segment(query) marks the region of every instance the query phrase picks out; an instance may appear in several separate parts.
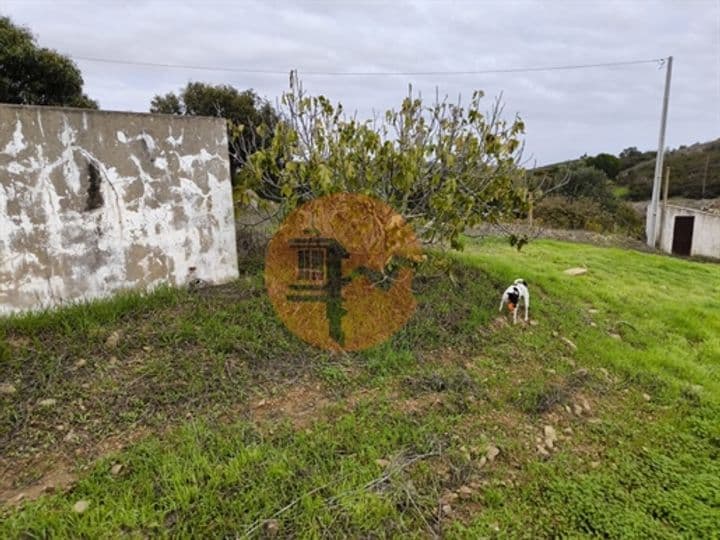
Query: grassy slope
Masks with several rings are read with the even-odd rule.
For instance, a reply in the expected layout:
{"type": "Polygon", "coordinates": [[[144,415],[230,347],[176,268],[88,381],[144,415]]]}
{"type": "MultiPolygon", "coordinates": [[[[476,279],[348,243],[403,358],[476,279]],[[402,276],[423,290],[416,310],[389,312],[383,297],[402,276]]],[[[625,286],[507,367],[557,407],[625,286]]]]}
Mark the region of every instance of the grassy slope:
{"type": "MultiPolygon", "coordinates": [[[[667,153],[664,159],[664,165],[671,168],[671,180],[668,196],[695,199],[720,197],[720,139],[698,144],[686,148],[673,150],[667,153]],[[703,180],[705,180],[705,190],[703,195],[703,180]],[[707,177],[704,176],[707,165],[707,177]]],[[[613,183],[615,197],[637,201],[650,199],[655,165],[655,152],[643,152],[639,161],[629,161],[621,159],[621,170],[613,183]]],[[[582,158],[538,167],[536,171],[551,175],[558,175],[560,168],[582,164],[582,158]]]]}
{"type": "MultiPolygon", "coordinates": [[[[665,156],[664,165],[671,168],[671,179],[669,193],[670,197],[682,197],[698,199],[703,197],[702,187],[706,164],[708,169],[704,197],[713,198],[720,196],[720,140],[715,140],[704,144],[701,148],[688,149],[671,151],[665,156]]],[[[654,157],[621,172],[618,176],[617,183],[628,188],[628,197],[633,200],[645,200],[650,198],[651,194],[655,163],[654,157]]]]}
{"type": "Polygon", "coordinates": [[[8,341],[0,367],[0,382],[14,382],[18,394],[0,397],[0,440],[5,461],[22,465],[19,484],[39,474],[27,456],[82,457],[91,464],[71,491],[46,496],[19,509],[5,508],[0,536],[38,535],[113,536],[118,534],[241,535],[246,532],[307,537],[369,534],[468,537],[499,534],[517,536],[577,535],[710,536],[720,528],[720,305],[720,271],[717,266],[619,250],[543,241],[517,252],[497,241],[472,244],[452,273],[456,283],[429,275],[418,279],[419,310],[409,325],[388,344],[361,354],[330,357],[306,347],[281,328],[263,294],[259,269],[252,268],[235,284],[198,295],[166,290],[144,299],[133,296],[49,315],[2,322],[8,341]],[[508,327],[495,321],[498,290],[518,275],[531,283],[535,326],[508,327]],[[107,435],[137,431],[156,433],[127,449],[92,463],[93,450],[107,435]],[[536,448],[547,424],[560,434],[548,458],[536,448]],[[118,348],[110,350],[104,340],[114,329],[124,333],[118,348]],[[590,269],[586,276],[568,277],[561,270],[582,264],[590,269]],[[83,498],[92,504],[82,516],[71,512],[72,503],[83,498]],[[482,459],[488,446],[497,446],[501,453],[492,463],[482,459]],[[59,401],[47,411],[36,404],[49,396],[59,401]],[[109,473],[114,463],[124,464],[119,476],[109,473]],[[77,437],[65,440],[69,428],[77,437]]]}

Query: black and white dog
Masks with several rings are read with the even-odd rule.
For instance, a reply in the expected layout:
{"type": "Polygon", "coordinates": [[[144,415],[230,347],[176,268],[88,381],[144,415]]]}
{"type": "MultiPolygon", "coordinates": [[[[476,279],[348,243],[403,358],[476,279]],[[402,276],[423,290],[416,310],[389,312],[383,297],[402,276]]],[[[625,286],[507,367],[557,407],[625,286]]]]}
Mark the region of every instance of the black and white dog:
{"type": "Polygon", "coordinates": [[[513,314],[513,320],[515,325],[517,322],[517,315],[520,301],[523,300],[525,311],[524,321],[528,321],[529,304],[530,300],[529,290],[526,282],[522,279],[516,279],[513,284],[506,289],[502,296],[499,311],[502,312],[503,306],[507,304],[508,308],[513,314]]]}

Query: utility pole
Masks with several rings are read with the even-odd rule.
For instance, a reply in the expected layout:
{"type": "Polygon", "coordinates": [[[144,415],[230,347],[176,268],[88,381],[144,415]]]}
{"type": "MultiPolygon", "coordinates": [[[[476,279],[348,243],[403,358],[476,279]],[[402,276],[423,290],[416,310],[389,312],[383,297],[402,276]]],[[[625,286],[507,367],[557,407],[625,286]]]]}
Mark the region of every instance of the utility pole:
{"type": "Polygon", "coordinates": [[[663,241],[666,222],[667,208],[669,191],[670,169],[669,165],[666,169],[665,179],[663,189],[663,199],[662,210],[660,216],[660,221],[658,243],[662,246],[663,241]]]}
{"type": "Polygon", "coordinates": [[[706,161],[704,171],[702,183],[702,191],[701,198],[703,199],[705,198],[706,184],[708,172],[710,157],[710,153],[708,152],[706,157],[706,161]]]}
{"type": "Polygon", "coordinates": [[[647,233],[647,244],[651,247],[655,247],[657,238],[658,213],[665,147],[665,136],[669,98],[672,70],[673,56],[668,56],[666,64],[666,76],[660,129],[658,147],[654,176],[650,213],[650,218],[647,233]]]}

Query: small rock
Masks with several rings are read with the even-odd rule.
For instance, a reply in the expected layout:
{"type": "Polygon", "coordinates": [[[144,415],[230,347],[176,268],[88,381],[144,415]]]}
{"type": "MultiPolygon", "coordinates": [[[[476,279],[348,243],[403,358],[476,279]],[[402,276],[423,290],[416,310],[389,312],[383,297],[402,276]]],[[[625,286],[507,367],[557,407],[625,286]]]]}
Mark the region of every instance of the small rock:
{"type": "Polygon", "coordinates": [[[442,506],[442,510],[443,514],[447,515],[451,515],[452,513],[452,508],[449,504],[445,504],[442,506]]]}
{"type": "Polygon", "coordinates": [[[557,433],[554,427],[550,425],[545,425],[543,429],[544,436],[545,440],[550,439],[554,440],[553,441],[557,439],[557,433]]]}
{"type": "Polygon", "coordinates": [[[573,350],[573,351],[578,349],[577,348],[576,344],[566,337],[561,337],[561,340],[573,350]]]}
{"type": "Polygon", "coordinates": [[[384,468],[389,466],[390,465],[390,461],[386,459],[376,459],[375,462],[377,465],[384,468]]]}
{"type": "Polygon", "coordinates": [[[11,395],[16,393],[17,392],[16,388],[12,384],[6,383],[1,383],[0,386],[0,395],[11,395]]]}
{"type": "Polygon", "coordinates": [[[47,408],[50,407],[54,406],[57,402],[55,399],[51,398],[47,398],[47,399],[40,400],[38,403],[39,406],[47,408]]]}
{"type": "Polygon", "coordinates": [[[110,366],[114,366],[118,364],[118,362],[119,362],[117,357],[113,355],[113,356],[110,357],[108,362],[110,366]]]}
{"type": "Polygon", "coordinates": [[[622,336],[616,333],[608,333],[609,337],[610,337],[613,339],[620,341],[622,340],[622,336]]]}
{"type": "Polygon", "coordinates": [[[264,526],[266,533],[270,536],[276,536],[279,531],[279,523],[277,519],[271,519],[266,521],[264,526]]]}
{"type": "Polygon", "coordinates": [[[75,363],[74,366],[76,369],[84,367],[87,363],[87,360],[83,358],[80,358],[82,359],[78,359],[75,363]]]}
{"type": "Polygon", "coordinates": [[[559,335],[559,334],[556,330],[552,330],[552,332],[551,333],[553,337],[558,337],[559,335]]]}
{"type": "Polygon", "coordinates": [[[118,463],[118,464],[113,465],[111,469],[111,474],[115,476],[119,474],[122,470],[123,469],[123,465],[118,463]]]}
{"type": "Polygon", "coordinates": [[[573,431],[571,427],[567,427],[563,429],[563,431],[564,433],[569,435],[573,434],[573,431]]]}
{"type": "Polygon", "coordinates": [[[572,413],[572,411],[569,405],[564,405],[564,409],[565,409],[567,413],[572,413]]]}
{"type": "Polygon", "coordinates": [[[599,310],[594,308],[590,308],[589,310],[588,308],[588,313],[593,314],[598,314],[599,312],[599,310]]]}
{"type": "Polygon", "coordinates": [[[200,278],[196,278],[191,280],[188,284],[188,290],[192,292],[208,287],[209,283],[207,281],[200,278]]]}
{"type": "Polygon", "coordinates": [[[591,412],[591,407],[587,399],[583,396],[580,397],[581,404],[585,412],[591,412]]]}
{"type": "Polygon", "coordinates": [[[471,497],[473,493],[473,491],[469,486],[463,485],[458,490],[458,494],[460,498],[467,499],[471,497]]]}
{"type": "Polygon", "coordinates": [[[80,438],[76,432],[72,429],[70,429],[63,439],[65,443],[66,442],[73,443],[79,442],[80,438]]]}
{"type": "Polygon", "coordinates": [[[592,321],[588,324],[592,327],[597,327],[597,323],[596,323],[593,321],[592,321]]]}
{"type": "Polygon", "coordinates": [[[557,435],[556,431],[553,427],[549,425],[544,425],[544,442],[546,447],[550,449],[554,448],[554,443],[557,439],[557,435]]]}
{"type": "Polygon", "coordinates": [[[582,406],[576,403],[573,403],[573,411],[577,416],[581,416],[583,414],[583,410],[582,406]]]}
{"type": "Polygon", "coordinates": [[[119,344],[121,337],[119,331],[113,331],[108,337],[105,342],[105,346],[109,349],[116,349],[119,344]]]}
{"type": "Polygon", "coordinates": [[[649,394],[645,393],[643,393],[642,396],[644,400],[648,402],[651,401],[651,396],[649,394]]]}
{"type": "Polygon", "coordinates": [[[151,352],[153,349],[153,347],[151,346],[144,346],[142,347],[143,351],[147,352],[151,352]]]}
{"type": "Polygon", "coordinates": [[[488,461],[492,462],[500,453],[500,449],[493,445],[489,445],[488,449],[486,454],[488,461]]]}
{"type": "Polygon", "coordinates": [[[598,461],[594,461],[590,462],[590,467],[594,469],[599,467],[600,466],[600,462],[598,461]]]}
{"type": "Polygon", "coordinates": [[[84,500],[79,500],[74,504],[72,508],[74,512],[80,514],[84,512],[88,509],[90,504],[88,501],[84,500]]]}
{"type": "Polygon", "coordinates": [[[538,444],[536,447],[537,451],[543,456],[546,457],[550,456],[550,454],[546,448],[541,444],[538,444]]]}
{"type": "Polygon", "coordinates": [[[478,463],[478,467],[481,468],[485,466],[487,462],[487,458],[486,456],[482,456],[479,461],[478,463]]]}
{"type": "Polygon", "coordinates": [[[574,268],[569,268],[564,271],[565,275],[576,276],[583,275],[587,273],[588,272],[587,268],[577,267],[572,267],[574,268]]]}
{"type": "Polygon", "coordinates": [[[536,326],[540,323],[537,320],[533,319],[529,321],[529,324],[532,326],[536,326]]]}
{"type": "Polygon", "coordinates": [[[496,317],[491,325],[494,329],[498,329],[502,327],[508,326],[508,322],[505,317],[500,316],[496,317]]]}

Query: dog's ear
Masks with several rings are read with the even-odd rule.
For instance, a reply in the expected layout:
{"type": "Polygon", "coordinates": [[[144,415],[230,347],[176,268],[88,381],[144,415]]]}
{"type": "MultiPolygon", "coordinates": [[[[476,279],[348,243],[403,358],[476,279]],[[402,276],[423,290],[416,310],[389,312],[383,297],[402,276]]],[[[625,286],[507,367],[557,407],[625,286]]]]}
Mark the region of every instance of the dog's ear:
{"type": "Polygon", "coordinates": [[[528,286],[527,282],[523,279],[522,281],[521,279],[521,283],[527,287],[528,286]]]}

